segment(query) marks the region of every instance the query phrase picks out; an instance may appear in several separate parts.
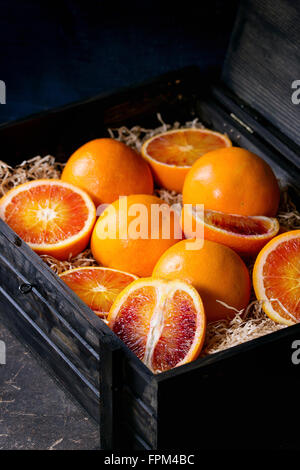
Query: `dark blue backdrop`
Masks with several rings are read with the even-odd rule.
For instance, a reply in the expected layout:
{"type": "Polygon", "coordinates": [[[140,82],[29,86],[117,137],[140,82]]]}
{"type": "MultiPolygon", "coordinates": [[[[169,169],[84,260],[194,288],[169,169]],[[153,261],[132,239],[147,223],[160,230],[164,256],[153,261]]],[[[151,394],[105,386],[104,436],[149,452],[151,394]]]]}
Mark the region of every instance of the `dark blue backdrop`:
{"type": "Polygon", "coordinates": [[[187,65],[195,64],[203,68],[210,66],[220,66],[223,61],[235,14],[237,1],[224,0],[192,1],[179,3],[175,1],[125,1],[121,4],[109,1],[82,2],[71,0],[51,1],[22,1],[0,0],[0,25],[1,63],[0,79],[6,81],[7,95],[7,105],[0,105],[0,122],[14,119],[99,93],[142,81],[168,71],[187,65]]]}

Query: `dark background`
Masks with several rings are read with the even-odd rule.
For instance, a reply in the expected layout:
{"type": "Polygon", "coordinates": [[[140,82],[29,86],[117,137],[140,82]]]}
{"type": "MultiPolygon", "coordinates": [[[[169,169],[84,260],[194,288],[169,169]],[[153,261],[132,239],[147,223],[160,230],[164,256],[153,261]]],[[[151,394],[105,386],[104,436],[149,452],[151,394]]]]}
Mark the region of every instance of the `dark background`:
{"type": "Polygon", "coordinates": [[[196,64],[204,70],[208,67],[221,67],[223,61],[234,19],[238,0],[219,0],[178,2],[162,1],[125,1],[121,3],[109,1],[79,1],[73,0],[47,1],[1,0],[0,5],[0,79],[6,82],[8,104],[0,106],[0,122],[12,120],[40,111],[121,87],[137,83],[165,72],[189,65],[196,64]]]}

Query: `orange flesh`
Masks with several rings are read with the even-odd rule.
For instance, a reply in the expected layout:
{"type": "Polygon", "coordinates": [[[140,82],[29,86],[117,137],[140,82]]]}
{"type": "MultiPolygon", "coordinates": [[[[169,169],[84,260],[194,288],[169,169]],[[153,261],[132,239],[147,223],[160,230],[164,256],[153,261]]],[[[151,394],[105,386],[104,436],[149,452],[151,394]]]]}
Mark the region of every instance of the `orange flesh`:
{"type": "Polygon", "coordinates": [[[147,338],[150,328],[150,324],[152,313],[155,307],[156,301],[156,293],[154,288],[150,286],[134,290],[134,295],[129,296],[120,309],[118,316],[113,326],[113,330],[136,355],[139,359],[143,360],[145,355],[147,338]]]}
{"type": "Polygon", "coordinates": [[[118,294],[136,278],[128,274],[107,269],[89,268],[91,269],[76,269],[61,275],[61,277],[66,284],[100,317],[105,318],[118,294]]]}
{"type": "Polygon", "coordinates": [[[67,188],[59,186],[46,184],[30,188],[20,192],[15,196],[7,206],[5,210],[5,220],[8,224],[25,242],[35,244],[54,244],[63,241],[80,232],[84,227],[89,215],[87,205],[80,195],[67,188]],[[16,213],[19,217],[14,217],[16,213]]]}
{"type": "Polygon", "coordinates": [[[293,238],[290,240],[284,241],[277,246],[268,256],[265,262],[263,270],[263,279],[266,296],[271,302],[273,309],[286,319],[290,320],[292,318],[286,312],[287,310],[298,322],[300,319],[300,238],[293,238]]]}
{"type": "Polygon", "coordinates": [[[220,136],[207,132],[202,132],[190,130],[166,134],[156,138],[150,142],[147,147],[147,152],[149,156],[158,161],[166,164],[180,166],[191,166],[196,160],[207,152],[221,148],[226,147],[226,141],[220,136]]]}
{"type": "Polygon", "coordinates": [[[157,305],[157,296],[154,288],[149,286],[135,290],[126,300],[120,309],[117,317],[113,325],[112,329],[139,358],[146,363],[145,356],[148,355],[153,372],[164,371],[174,367],[184,359],[188,353],[193,343],[197,328],[197,312],[193,300],[188,293],[177,290],[171,297],[167,297],[160,312],[156,311],[157,305]],[[147,343],[155,334],[154,330],[157,326],[157,322],[163,325],[161,333],[157,339],[150,347],[150,351],[147,352],[147,343]],[[154,316],[157,320],[156,325],[152,323],[154,316]]]}
{"type": "Polygon", "coordinates": [[[192,345],[195,335],[197,325],[196,322],[196,311],[191,297],[187,293],[180,291],[176,291],[172,299],[168,299],[164,314],[164,318],[165,324],[161,335],[153,351],[152,360],[152,369],[155,371],[163,371],[174,367],[185,358],[192,345]]]}
{"type": "Polygon", "coordinates": [[[240,235],[251,236],[267,234],[269,229],[267,222],[253,218],[226,214],[210,211],[204,211],[204,221],[209,224],[232,233],[235,233],[240,235]]]}

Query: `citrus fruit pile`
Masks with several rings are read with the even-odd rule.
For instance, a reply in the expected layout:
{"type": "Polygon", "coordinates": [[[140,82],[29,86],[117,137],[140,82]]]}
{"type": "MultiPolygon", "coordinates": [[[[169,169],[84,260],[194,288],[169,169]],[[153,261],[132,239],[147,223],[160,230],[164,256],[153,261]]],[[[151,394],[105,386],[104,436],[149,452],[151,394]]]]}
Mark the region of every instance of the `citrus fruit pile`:
{"type": "Polygon", "coordinates": [[[84,144],[70,156],[59,179],[36,179],[12,188],[0,199],[0,217],[39,255],[48,255],[61,261],[70,260],[89,246],[98,266],[77,267],[61,273],[60,277],[123,341],[155,374],[188,363],[198,357],[204,344],[207,323],[229,320],[245,311],[249,304],[253,287],[258,301],[267,315],[276,322],[290,325],[300,320],[300,229],[279,234],[280,226],[277,217],[280,195],[278,182],[270,166],[261,158],[245,149],[234,147],[227,136],[214,131],[195,127],[161,132],[145,140],[139,151],[113,138],[96,139],[84,144]],[[182,194],[183,206],[181,212],[154,195],[154,180],[157,187],[182,194]],[[253,283],[246,266],[254,262],[253,283]]]}

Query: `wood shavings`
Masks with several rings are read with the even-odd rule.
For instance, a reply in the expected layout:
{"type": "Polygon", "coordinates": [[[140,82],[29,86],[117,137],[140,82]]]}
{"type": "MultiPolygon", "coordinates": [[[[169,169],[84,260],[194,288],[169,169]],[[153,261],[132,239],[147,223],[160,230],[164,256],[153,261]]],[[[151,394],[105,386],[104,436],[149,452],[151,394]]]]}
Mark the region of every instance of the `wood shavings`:
{"type": "Polygon", "coordinates": [[[122,142],[140,152],[140,150],[144,142],[150,138],[161,133],[171,130],[185,128],[204,128],[203,124],[199,123],[197,118],[182,125],[178,122],[174,122],[173,124],[166,124],[162,119],[161,115],[158,112],[157,117],[160,124],[161,125],[154,129],[146,129],[139,126],[135,126],[130,129],[124,126],[118,128],[108,129],[109,135],[113,138],[121,142],[122,142]]]}
{"type": "Polygon", "coordinates": [[[41,257],[46,264],[58,275],[65,271],[76,268],[92,266],[97,266],[97,263],[93,257],[90,249],[86,249],[86,250],[74,257],[70,257],[70,259],[66,261],[60,261],[53,257],[48,255],[41,255],[41,257]]]}
{"type": "Polygon", "coordinates": [[[223,320],[211,323],[208,323],[205,344],[201,356],[204,356],[218,352],[254,339],[259,337],[282,329],[286,327],[286,325],[281,325],[276,323],[264,314],[260,301],[254,300],[248,306],[245,311],[238,312],[232,320],[223,320]]]}
{"type": "Polygon", "coordinates": [[[59,179],[64,165],[55,161],[53,156],[48,155],[44,157],[37,156],[27,161],[25,161],[13,168],[4,162],[0,160],[0,197],[5,194],[11,189],[23,183],[38,179],[59,179]]]}
{"type": "Polygon", "coordinates": [[[281,190],[281,198],[279,210],[277,216],[277,218],[281,226],[289,230],[295,230],[300,229],[300,213],[297,209],[293,201],[292,201],[287,187],[283,187],[281,190]]]}

